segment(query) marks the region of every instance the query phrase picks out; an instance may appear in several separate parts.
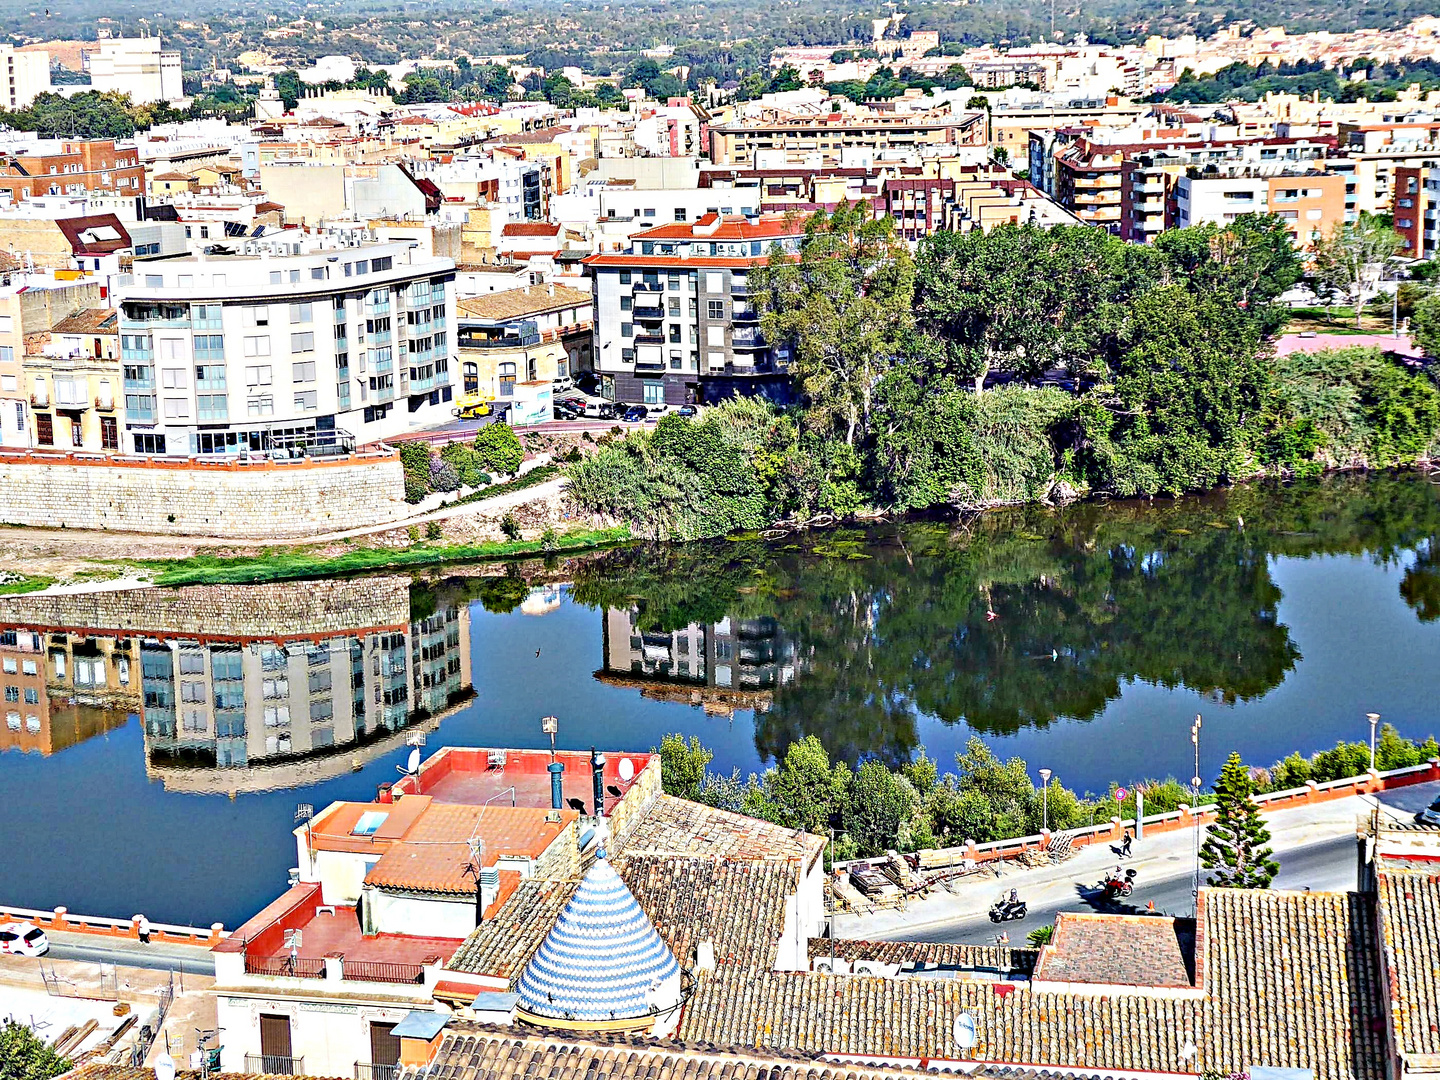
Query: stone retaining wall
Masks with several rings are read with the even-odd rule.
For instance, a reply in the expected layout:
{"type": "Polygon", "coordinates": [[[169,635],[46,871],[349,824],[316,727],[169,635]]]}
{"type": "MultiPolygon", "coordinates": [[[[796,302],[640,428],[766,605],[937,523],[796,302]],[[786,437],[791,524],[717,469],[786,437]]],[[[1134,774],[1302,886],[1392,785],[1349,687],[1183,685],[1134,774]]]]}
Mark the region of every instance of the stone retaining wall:
{"type": "Polygon", "coordinates": [[[386,524],[406,516],[403,475],[398,453],[378,452],[327,460],[255,463],[186,461],[33,452],[0,456],[0,524],[230,538],[241,540],[305,537],[332,531],[386,524]]]}
{"type": "Polygon", "coordinates": [[[371,629],[404,627],[410,620],[408,577],[391,576],[265,584],[107,590],[84,593],[43,593],[0,596],[0,625],[121,637],[131,633],[164,638],[174,636],[232,640],[318,638],[371,629]]]}

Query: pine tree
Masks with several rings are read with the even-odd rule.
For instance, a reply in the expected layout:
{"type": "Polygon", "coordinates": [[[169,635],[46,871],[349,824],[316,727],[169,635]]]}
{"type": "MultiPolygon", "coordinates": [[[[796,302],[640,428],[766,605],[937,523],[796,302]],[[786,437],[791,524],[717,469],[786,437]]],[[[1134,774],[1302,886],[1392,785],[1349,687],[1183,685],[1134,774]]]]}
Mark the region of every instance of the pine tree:
{"type": "Polygon", "coordinates": [[[1270,835],[1252,798],[1254,787],[1249,771],[1242,763],[1238,753],[1231,753],[1216,785],[1217,819],[1210,825],[1200,854],[1202,865],[1211,871],[1208,884],[1213,887],[1267,889],[1279,869],[1269,844],[1270,835]]]}

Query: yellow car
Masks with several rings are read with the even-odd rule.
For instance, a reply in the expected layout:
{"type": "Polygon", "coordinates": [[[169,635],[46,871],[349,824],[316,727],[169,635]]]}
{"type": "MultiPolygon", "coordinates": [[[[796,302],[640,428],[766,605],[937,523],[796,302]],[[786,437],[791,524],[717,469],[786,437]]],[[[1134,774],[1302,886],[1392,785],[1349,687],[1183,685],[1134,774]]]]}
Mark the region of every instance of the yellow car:
{"type": "Polygon", "coordinates": [[[488,400],[468,398],[461,400],[458,406],[454,411],[454,415],[459,419],[463,420],[476,419],[490,415],[493,411],[492,403],[488,400]]]}

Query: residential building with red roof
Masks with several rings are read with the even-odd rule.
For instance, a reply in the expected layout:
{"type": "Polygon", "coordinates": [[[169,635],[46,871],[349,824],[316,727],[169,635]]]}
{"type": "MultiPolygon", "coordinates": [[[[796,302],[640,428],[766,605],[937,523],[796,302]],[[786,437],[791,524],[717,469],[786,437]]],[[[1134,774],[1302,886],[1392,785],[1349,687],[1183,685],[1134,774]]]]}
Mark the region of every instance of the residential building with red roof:
{"type": "Polygon", "coordinates": [[[602,394],[610,400],[674,405],[717,400],[737,394],[764,394],[783,398],[788,392],[788,356],[765,341],[758,328],[759,312],[750,299],[747,274],[776,250],[797,253],[804,229],[802,221],[779,216],[732,217],[711,212],[692,222],[668,224],[634,234],[626,252],[594,254],[585,260],[594,280],[596,334],[595,369],[601,376],[602,394]]]}

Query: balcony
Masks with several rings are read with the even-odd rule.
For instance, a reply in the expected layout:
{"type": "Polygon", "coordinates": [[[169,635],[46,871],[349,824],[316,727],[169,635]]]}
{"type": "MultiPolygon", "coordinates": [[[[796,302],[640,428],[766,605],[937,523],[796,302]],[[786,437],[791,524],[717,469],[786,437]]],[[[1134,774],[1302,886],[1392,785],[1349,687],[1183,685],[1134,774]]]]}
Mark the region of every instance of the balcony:
{"type": "Polygon", "coordinates": [[[766,347],[766,342],[757,329],[737,329],[733,330],[732,339],[733,348],[746,349],[758,349],[766,347]]]}
{"type": "Polygon", "coordinates": [[[304,1076],[304,1056],[294,1056],[267,1054],[246,1054],[245,1056],[245,1071],[249,1073],[286,1076],[304,1076]]]}
{"type": "Polygon", "coordinates": [[[647,307],[636,306],[633,310],[634,317],[638,320],[655,321],[663,319],[665,313],[663,308],[659,306],[652,307],[646,306],[647,307]]]}
{"type": "Polygon", "coordinates": [[[665,341],[664,335],[659,333],[645,333],[641,334],[636,334],[633,340],[638,345],[663,345],[665,341]]]}
{"type": "Polygon", "coordinates": [[[664,287],[661,282],[651,282],[639,281],[634,283],[633,291],[636,293],[659,293],[663,292],[664,287]]]}
{"type": "Polygon", "coordinates": [[[439,956],[429,958],[426,964],[411,964],[365,961],[343,961],[343,977],[347,980],[377,982],[397,984],[421,984],[424,980],[423,970],[427,964],[438,962],[439,956]]]}
{"type": "MultiPolygon", "coordinates": [[[[325,960],[319,957],[265,956],[246,953],[245,958],[245,974],[274,977],[301,978],[325,978],[325,960]]],[[[267,1069],[259,1071],[274,1072],[267,1069]]]]}
{"type": "Polygon", "coordinates": [[[732,314],[732,320],[738,322],[750,322],[757,321],[760,317],[760,313],[756,308],[746,305],[737,304],[733,305],[732,314]]]}
{"type": "Polygon", "coordinates": [[[384,1065],[356,1062],[354,1066],[354,1080],[395,1080],[399,1069],[398,1065],[384,1065]]]}

